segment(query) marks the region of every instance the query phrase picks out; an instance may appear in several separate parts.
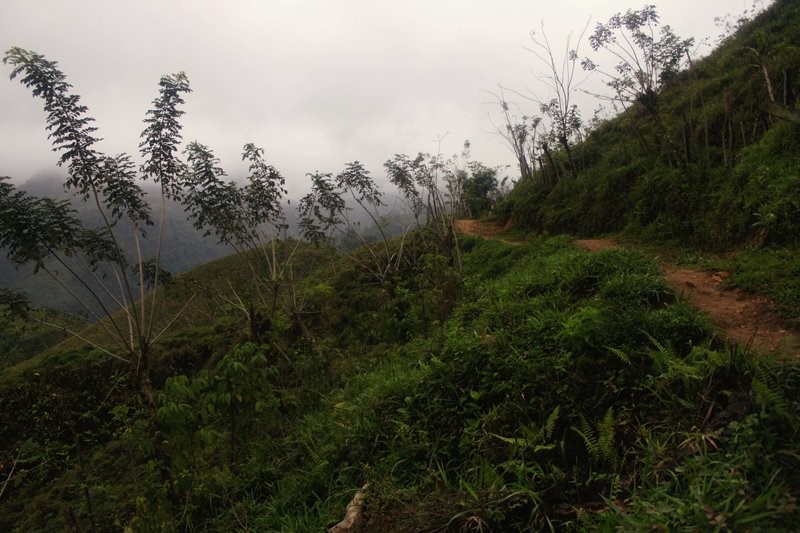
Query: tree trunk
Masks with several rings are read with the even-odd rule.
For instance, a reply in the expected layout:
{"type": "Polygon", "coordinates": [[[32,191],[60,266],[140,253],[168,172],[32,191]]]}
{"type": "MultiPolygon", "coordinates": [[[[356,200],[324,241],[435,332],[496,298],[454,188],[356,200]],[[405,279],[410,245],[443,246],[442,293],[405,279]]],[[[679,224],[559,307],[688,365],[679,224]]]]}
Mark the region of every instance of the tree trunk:
{"type": "Polygon", "coordinates": [[[559,176],[558,170],[556,166],[551,153],[549,147],[548,143],[543,143],[542,147],[554,176],[550,185],[554,185],[557,183],[559,176]]]}
{"type": "Polygon", "coordinates": [[[139,354],[134,355],[130,358],[136,361],[138,356],[139,365],[136,371],[137,384],[139,393],[144,403],[149,436],[153,446],[153,455],[162,481],[166,486],[173,517],[180,507],[180,498],[170,471],[170,458],[164,447],[157,417],[157,400],[155,391],[152,384],[149,356],[147,348],[141,348],[139,354]]]}

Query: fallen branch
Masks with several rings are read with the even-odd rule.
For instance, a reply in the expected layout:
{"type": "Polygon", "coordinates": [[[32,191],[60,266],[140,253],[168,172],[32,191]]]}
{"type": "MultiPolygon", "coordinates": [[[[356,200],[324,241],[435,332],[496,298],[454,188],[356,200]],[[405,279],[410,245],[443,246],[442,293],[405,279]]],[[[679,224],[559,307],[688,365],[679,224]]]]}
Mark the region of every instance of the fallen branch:
{"type": "Polygon", "coordinates": [[[359,530],[363,519],[363,504],[368,486],[367,482],[354,496],[346,508],[346,513],[343,520],[328,530],[329,533],[351,533],[359,530]]]}

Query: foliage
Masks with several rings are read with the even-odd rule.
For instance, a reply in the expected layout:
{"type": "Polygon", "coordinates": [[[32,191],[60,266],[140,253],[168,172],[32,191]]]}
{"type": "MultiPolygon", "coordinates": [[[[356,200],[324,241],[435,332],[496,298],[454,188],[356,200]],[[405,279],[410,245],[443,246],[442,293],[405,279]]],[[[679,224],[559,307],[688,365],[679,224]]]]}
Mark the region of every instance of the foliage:
{"type": "Polygon", "coordinates": [[[680,39],[669,26],[658,27],[660,18],[654,5],[648,5],[639,10],[631,10],[613,15],[605,24],[598,23],[593,34],[589,38],[590,45],[596,51],[604,49],[619,61],[614,67],[615,75],[608,71],[601,71],[596,63],[588,58],[583,60],[582,66],[588,70],[599,71],[608,78],[607,84],[621,102],[642,102],[649,110],[654,109],[657,104],[657,97],[663,85],[678,74],[693,44],[693,39],[680,39]],[[660,38],[654,37],[657,32],[660,38]]]}
{"type": "MultiPolygon", "coordinates": [[[[462,198],[463,184],[465,173],[463,168],[459,168],[459,156],[455,155],[446,161],[440,152],[434,155],[420,152],[413,160],[405,154],[397,154],[383,164],[390,182],[400,190],[409,209],[415,218],[417,227],[424,226],[428,230],[420,234],[431,237],[428,246],[430,250],[448,258],[449,265],[459,269],[460,262],[454,225],[462,198]]],[[[466,141],[460,158],[465,161],[469,158],[470,143],[466,141]]]]}
{"type": "MultiPolygon", "coordinates": [[[[791,245],[796,242],[797,199],[797,157],[798,126],[790,117],[800,95],[797,73],[800,63],[790,37],[797,33],[798,5],[779,1],[741,28],[735,36],[725,40],[710,56],[694,62],[684,71],[677,50],[687,43],[670,38],[662,44],[674,52],[660,54],[656,14],[649,8],[618,15],[599,27],[589,42],[625,44],[620,32],[642,32],[641,80],[636,68],[615,75],[630,90],[628,110],[597,124],[584,140],[573,147],[573,157],[582,164],[573,183],[554,183],[550,178],[567,160],[569,154],[554,152],[552,162],[539,169],[534,180],[521,179],[498,211],[514,221],[514,226],[548,232],[593,235],[624,230],[643,239],[669,241],[705,249],[728,250],[744,245],[791,245]],[[664,68],[645,66],[647,53],[664,68]]],[[[630,37],[631,55],[641,48],[630,37]]]]}
{"type": "Polygon", "coordinates": [[[463,185],[464,205],[468,218],[479,218],[488,212],[493,204],[494,196],[498,189],[497,173],[497,169],[488,167],[478,162],[470,162],[469,167],[470,173],[464,181],[463,185]]]}
{"type": "MultiPolygon", "coordinates": [[[[609,250],[594,254],[574,246],[569,237],[529,237],[518,245],[454,235],[451,223],[466,176],[458,161],[422,154],[414,159],[399,154],[385,166],[422,224],[409,234],[340,256],[328,247],[287,240],[271,243],[292,276],[288,305],[276,307],[267,335],[253,337],[241,316],[242,298],[254,297],[257,282],[245,256],[226,258],[161,285],[140,304],[165,315],[185,306],[173,329],[149,344],[148,390],[133,367],[73,341],[3,371],[0,377],[0,530],[322,530],[339,521],[356,490],[365,491],[365,530],[736,530],[798,530],[800,367],[794,360],[775,361],[717,341],[707,319],[667,287],[656,261],[636,250],[609,250]],[[365,267],[377,253],[402,257],[389,277],[379,280],[365,267]]],[[[690,233],[703,224],[707,197],[693,193],[698,180],[747,190],[753,208],[764,207],[761,226],[742,225],[765,243],[790,242],[792,202],[769,194],[791,189],[794,160],[775,156],[795,144],[790,125],[766,128],[751,147],[738,146],[736,163],[724,169],[696,162],[682,170],[638,147],[610,143],[643,117],[624,115],[596,130],[579,155],[599,168],[591,188],[584,174],[551,185],[522,179],[512,199],[515,216],[525,212],[540,228],[593,230],[624,223],[651,230],[690,233]]],[[[244,146],[261,202],[246,210],[243,189],[227,184],[212,152],[199,144],[190,147],[189,203],[209,231],[240,232],[244,218],[214,219],[220,214],[203,208],[233,201],[240,214],[260,220],[266,232],[282,224],[268,199],[280,196],[283,183],[254,145],[244,146]]],[[[324,241],[347,214],[342,191],[368,206],[382,201],[365,170],[355,161],[340,174],[313,174],[311,195],[301,204],[310,229],[324,241]]],[[[4,214],[22,205],[59,212],[59,204],[45,205],[1,185],[4,214]]],[[[78,245],[102,252],[103,235],[80,234],[78,245]]],[[[794,264],[777,249],[762,274],[794,264]]],[[[123,217],[143,212],[139,204],[114,201],[123,217]]],[[[119,158],[101,167],[128,175],[128,162],[119,158]]],[[[95,324],[85,335],[102,335],[103,324],[95,324]]],[[[166,177],[171,167],[156,165],[166,177]]]]}
{"type": "MultiPolygon", "coordinates": [[[[797,443],[795,406],[800,379],[796,365],[754,360],[712,343],[709,326],[666,287],[655,263],[639,252],[620,250],[592,254],[574,248],[566,238],[535,239],[517,246],[469,237],[462,242],[463,282],[449,276],[446,256],[416,254],[413,235],[406,241],[416,266],[402,272],[393,295],[362,282],[368,274],[343,257],[333,273],[328,259],[303,272],[296,287],[308,313],[306,326],[314,332],[316,347],[279,311],[269,343],[247,343],[230,308],[216,310],[213,326],[177,333],[159,346],[159,426],[170,457],[169,470],[181,495],[178,514],[171,512],[168,493],[148,457],[149,442],[143,415],[121,379],[108,402],[79,398],[65,388],[66,411],[57,409],[46,393],[39,408],[54,421],[85,420],[85,443],[96,458],[84,468],[92,499],[68,491],[32,512],[22,498],[38,487],[69,487],[81,464],[68,427],[58,435],[41,427],[3,434],[4,450],[19,439],[30,439],[23,453],[25,476],[16,478],[1,505],[9,519],[27,511],[26,527],[65,527],[64,508],[71,509],[78,524],[106,524],[105,515],[132,527],[176,527],[184,529],[320,529],[338,521],[355,490],[367,483],[368,528],[395,530],[468,527],[477,524],[497,530],[585,527],[641,528],[647,519],[664,527],[704,528],[713,523],[792,529],[800,519],[793,505],[794,469],[783,469],[797,443]],[[101,404],[115,415],[79,417],[101,404]],[[40,463],[48,474],[34,478],[28,471],[40,463]]],[[[110,369],[80,364],[64,355],[59,362],[32,368],[45,380],[86,387],[75,375],[102,382],[110,369]]],[[[10,417],[31,404],[34,388],[17,381],[4,412],[10,417]]],[[[234,262],[213,271],[230,277],[234,262]]],[[[105,395],[109,387],[92,385],[92,394],[105,395]]],[[[183,290],[181,275],[167,291],[183,290]]],[[[240,264],[241,282],[247,284],[247,268],[240,264]]]]}

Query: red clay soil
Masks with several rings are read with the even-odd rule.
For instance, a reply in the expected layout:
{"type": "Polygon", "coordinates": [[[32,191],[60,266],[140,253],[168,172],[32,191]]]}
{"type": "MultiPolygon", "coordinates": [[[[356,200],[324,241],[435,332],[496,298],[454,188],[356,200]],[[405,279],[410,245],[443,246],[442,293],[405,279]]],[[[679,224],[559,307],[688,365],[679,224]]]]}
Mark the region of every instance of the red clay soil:
{"type": "MultiPolygon", "coordinates": [[[[720,334],[729,340],[759,351],[780,355],[800,356],[800,331],[789,328],[775,315],[771,303],[765,298],[745,293],[738,289],[725,288],[723,282],[729,273],[681,269],[669,264],[662,264],[661,268],[668,282],[694,306],[707,313],[720,334]]],[[[492,228],[474,221],[458,221],[457,226],[463,232],[491,238],[502,230],[492,228]]],[[[621,244],[609,239],[591,239],[587,240],[576,240],[575,244],[594,252],[609,249],[621,249],[621,244]]]]}
{"type": "Polygon", "coordinates": [[[575,244],[593,252],[597,252],[608,249],[618,249],[622,247],[615,241],[608,239],[590,239],[588,240],[576,240],[575,244]]]}
{"type": "MultiPolygon", "coordinates": [[[[765,298],[745,293],[738,289],[725,288],[723,282],[729,273],[681,269],[669,264],[662,264],[661,267],[668,282],[694,306],[707,313],[719,332],[731,341],[769,353],[800,356],[800,331],[790,330],[773,312],[771,303],[765,298]]],[[[594,252],[606,249],[616,249],[621,247],[616,241],[606,239],[575,240],[576,244],[594,252]]]]}
{"type": "Polygon", "coordinates": [[[508,230],[511,226],[510,222],[506,226],[502,227],[495,226],[485,221],[466,219],[460,219],[455,221],[454,225],[456,230],[464,233],[481,237],[495,239],[508,244],[517,245],[520,243],[507,240],[497,237],[498,234],[508,230]]]}

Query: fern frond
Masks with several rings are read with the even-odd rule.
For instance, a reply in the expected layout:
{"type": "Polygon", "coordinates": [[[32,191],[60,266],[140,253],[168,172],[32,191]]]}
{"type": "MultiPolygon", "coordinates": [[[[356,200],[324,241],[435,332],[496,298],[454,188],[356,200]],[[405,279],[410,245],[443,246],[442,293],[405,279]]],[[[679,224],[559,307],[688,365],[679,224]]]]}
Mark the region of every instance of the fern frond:
{"type": "Polygon", "coordinates": [[[617,464],[617,453],[614,445],[615,425],[615,419],[613,407],[609,407],[598,427],[598,444],[603,458],[616,468],[617,464]]]}
{"type": "Polygon", "coordinates": [[[796,433],[799,428],[796,414],[792,412],[791,403],[780,391],[780,386],[775,377],[767,372],[763,367],[759,366],[756,370],[756,375],[753,379],[751,385],[756,401],[762,409],[773,411],[786,421],[796,433]]]}
{"type": "Polygon", "coordinates": [[[649,350],[648,353],[654,364],[656,370],[660,372],[666,372],[670,366],[671,361],[676,358],[674,356],[668,348],[649,333],[645,331],[643,332],[655,349],[656,350],[649,350]]]}
{"type": "Polygon", "coordinates": [[[602,454],[598,439],[593,429],[585,417],[581,415],[580,429],[574,426],[570,428],[579,435],[582,439],[589,455],[592,460],[598,461],[602,458],[602,454]]]}
{"type": "Polygon", "coordinates": [[[612,479],[611,484],[609,495],[609,499],[612,503],[616,500],[622,489],[621,479],[619,474],[615,474],[612,479]]]}
{"type": "Polygon", "coordinates": [[[605,347],[613,354],[623,363],[627,365],[631,364],[630,358],[627,353],[620,349],[610,346],[605,347]]]}
{"type": "Polygon", "coordinates": [[[646,331],[643,331],[644,334],[653,345],[660,353],[664,354],[664,353],[668,354],[669,350],[659,341],[656,338],[646,331]]]}
{"type": "Polygon", "coordinates": [[[561,406],[557,405],[548,417],[545,426],[545,435],[548,440],[552,438],[553,433],[555,424],[559,416],[560,412],[560,407],[561,406]]]}

